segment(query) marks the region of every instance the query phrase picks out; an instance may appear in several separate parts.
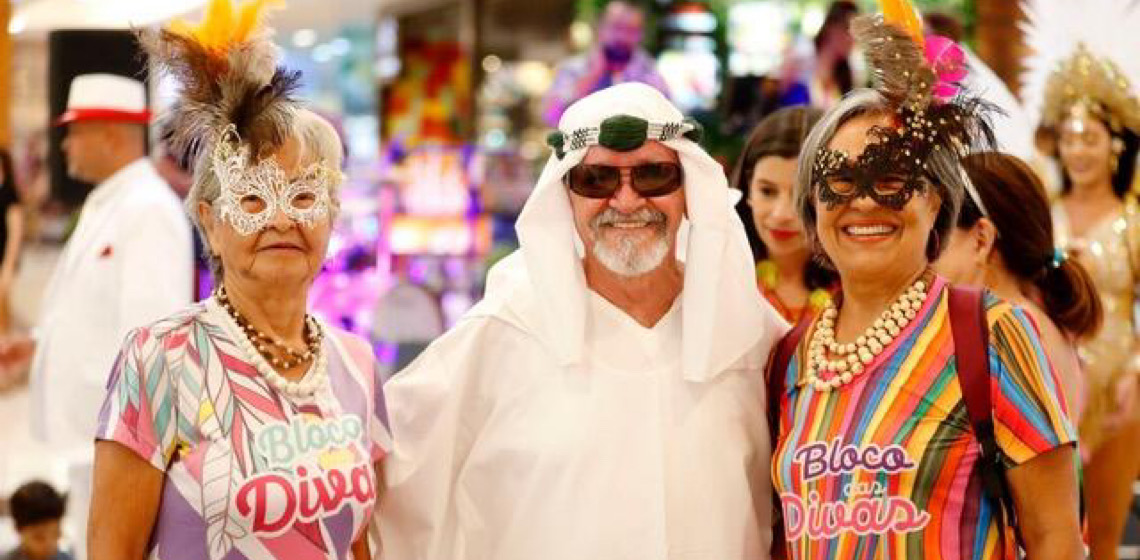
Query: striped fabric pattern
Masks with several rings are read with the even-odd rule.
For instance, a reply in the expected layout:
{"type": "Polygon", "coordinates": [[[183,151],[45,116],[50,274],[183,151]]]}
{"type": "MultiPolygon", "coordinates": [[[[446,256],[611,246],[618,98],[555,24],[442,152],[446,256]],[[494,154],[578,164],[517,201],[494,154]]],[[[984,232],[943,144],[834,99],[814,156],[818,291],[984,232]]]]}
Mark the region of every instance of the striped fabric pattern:
{"type": "MultiPolygon", "coordinates": [[[[931,296],[916,318],[869,367],[866,373],[844,388],[824,394],[801,382],[798,367],[804,356],[810,328],[786,373],[787,392],[782,399],[779,437],[774,454],[773,479],[781,501],[790,558],[801,559],[961,559],[984,560],[1013,557],[1012,547],[1004,546],[994,515],[997,505],[984,497],[980,477],[975,470],[979,455],[957,378],[954,344],[949,321],[946,282],[940,278],[933,282],[931,296]]],[[[1008,466],[1018,465],[1046,451],[1076,441],[1056,377],[1041,346],[1034,323],[1024,311],[986,295],[990,334],[989,357],[996,438],[1008,466]]]]}

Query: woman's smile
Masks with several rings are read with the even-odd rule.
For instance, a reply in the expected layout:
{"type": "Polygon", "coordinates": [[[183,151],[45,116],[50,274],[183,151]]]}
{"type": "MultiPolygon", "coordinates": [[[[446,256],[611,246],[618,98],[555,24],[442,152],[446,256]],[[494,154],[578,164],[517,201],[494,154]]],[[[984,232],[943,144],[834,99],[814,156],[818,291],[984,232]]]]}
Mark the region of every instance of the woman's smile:
{"type": "Polygon", "coordinates": [[[844,238],[861,243],[882,241],[896,236],[900,229],[897,225],[881,221],[855,221],[841,225],[839,228],[844,238]]]}

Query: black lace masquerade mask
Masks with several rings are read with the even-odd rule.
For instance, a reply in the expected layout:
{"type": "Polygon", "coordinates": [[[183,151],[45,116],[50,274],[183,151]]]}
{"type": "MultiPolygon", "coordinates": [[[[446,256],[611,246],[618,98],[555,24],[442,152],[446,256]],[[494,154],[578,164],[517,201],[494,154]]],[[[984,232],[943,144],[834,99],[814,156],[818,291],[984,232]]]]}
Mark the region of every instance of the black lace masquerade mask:
{"type": "Polygon", "coordinates": [[[956,82],[965,77],[964,59],[960,48],[948,40],[931,36],[921,45],[904,29],[879,17],[865,16],[852,21],[852,33],[864,49],[875,78],[875,87],[893,108],[895,126],[880,126],[871,128],[866,149],[855,161],[842,151],[822,149],[816,154],[812,166],[812,187],[819,201],[832,209],[861,197],[869,197],[881,206],[897,211],[902,209],[915,193],[924,192],[935,178],[930,166],[930,157],[940,151],[948,151],[955,158],[964,156],[975,148],[987,149],[995,144],[993,133],[985,117],[995,108],[983,99],[967,96],[956,82]]]}

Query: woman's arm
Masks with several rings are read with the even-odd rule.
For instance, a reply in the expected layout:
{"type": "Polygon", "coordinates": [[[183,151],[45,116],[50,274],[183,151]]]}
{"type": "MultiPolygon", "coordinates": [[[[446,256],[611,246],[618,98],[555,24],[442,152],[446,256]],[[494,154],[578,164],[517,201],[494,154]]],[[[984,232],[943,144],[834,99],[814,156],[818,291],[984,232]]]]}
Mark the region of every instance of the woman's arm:
{"type": "Polygon", "coordinates": [[[1062,404],[1061,382],[1053,370],[1031,318],[1024,309],[994,302],[988,311],[990,322],[991,387],[995,436],[1008,469],[1006,473],[1015,506],[1021,537],[1031,560],[1075,560],[1083,558],[1079,521],[1080,510],[1075,449],[1077,435],[1062,404]]]}
{"type": "Polygon", "coordinates": [[[385,485],[383,475],[383,460],[374,462],[373,468],[375,479],[375,485],[376,505],[368,522],[367,529],[357,542],[353,543],[353,560],[372,560],[373,555],[378,557],[383,548],[380,540],[378,507],[381,499],[385,493],[385,485]],[[376,550],[371,550],[374,545],[376,550]]]}
{"type": "Polygon", "coordinates": [[[165,474],[122,444],[111,441],[96,442],[93,484],[93,496],[88,526],[88,560],[143,560],[147,554],[146,548],[156,519],[165,474]]]}
{"type": "Polygon", "coordinates": [[[1076,472],[1075,451],[1071,445],[1063,445],[1040,455],[1006,472],[1013,497],[1020,530],[1028,558],[1032,560],[1077,560],[1085,558],[1080,535],[1078,483],[1076,472]]]}
{"type": "Polygon", "coordinates": [[[357,541],[352,544],[352,554],[353,560],[372,560],[372,558],[368,542],[368,533],[366,530],[357,541]]]}
{"type": "Polygon", "coordinates": [[[8,208],[6,217],[7,239],[5,246],[3,262],[0,262],[0,292],[10,288],[15,274],[15,267],[23,241],[24,225],[24,219],[23,210],[17,203],[8,208]]]}

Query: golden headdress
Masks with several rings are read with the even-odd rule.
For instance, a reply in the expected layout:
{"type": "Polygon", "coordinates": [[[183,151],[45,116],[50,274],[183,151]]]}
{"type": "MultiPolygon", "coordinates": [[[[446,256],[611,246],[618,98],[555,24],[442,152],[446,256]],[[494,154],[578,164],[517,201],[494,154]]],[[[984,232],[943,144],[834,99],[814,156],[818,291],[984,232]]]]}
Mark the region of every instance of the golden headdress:
{"type": "Polygon", "coordinates": [[[1135,87],[1140,86],[1140,60],[1132,54],[1140,51],[1140,36],[1136,31],[1140,25],[1140,4],[1129,0],[1023,0],[1025,42],[1030,52],[1025,62],[1022,78],[1022,96],[1029,111],[1040,116],[1042,125],[1057,126],[1073,112],[1090,114],[1106,122],[1116,134],[1126,129],[1140,135],[1140,102],[1135,87]]]}

